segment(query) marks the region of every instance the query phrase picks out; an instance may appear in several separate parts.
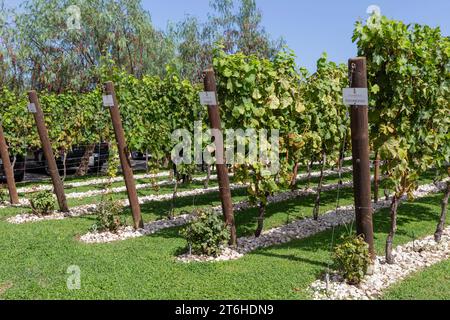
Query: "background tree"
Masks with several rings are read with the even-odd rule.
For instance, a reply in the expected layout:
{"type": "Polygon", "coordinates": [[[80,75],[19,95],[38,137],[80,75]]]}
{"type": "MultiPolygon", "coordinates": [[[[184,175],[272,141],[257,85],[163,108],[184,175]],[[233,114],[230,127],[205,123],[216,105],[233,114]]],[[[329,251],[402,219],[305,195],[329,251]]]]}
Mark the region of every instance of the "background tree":
{"type": "Polygon", "coordinates": [[[223,44],[225,53],[234,53],[241,52],[246,55],[250,55],[254,54],[260,58],[274,58],[285,42],[281,39],[275,41],[271,40],[270,37],[262,25],[262,12],[257,8],[255,0],[239,0],[237,9],[233,0],[211,0],[210,3],[215,12],[209,19],[212,27],[216,32],[215,38],[223,44]]]}
{"type": "Polygon", "coordinates": [[[20,11],[14,14],[13,19],[8,25],[9,35],[13,29],[14,37],[4,37],[3,46],[7,48],[8,60],[13,68],[13,61],[18,65],[23,79],[27,82],[19,85],[27,85],[39,90],[46,90],[54,92],[61,92],[65,90],[86,91],[94,88],[100,79],[98,68],[103,55],[113,58],[118,67],[138,77],[148,73],[156,75],[164,75],[165,65],[172,60],[174,54],[173,45],[169,38],[153,27],[149,14],[143,9],[140,0],[99,0],[75,2],[68,0],[27,0],[20,11]]]}
{"type": "Polygon", "coordinates": [[[182,75],[194,81],[198,81],[201,71],[211,65],[214,47],[219,43],[225,53],[232,54],[240,52],[246,55],[255,55],[259,58],[274,58],[284,44],[283,39],[272,40],[262,25],[262,12],[257,8],[255,0],[211,0],[210,5],[212,12],[205,23],[201,23],[197,18],[189,16],[182,22],[172,26],[170,33],[176,44],[178,61],[178,65],[182,75]]]}

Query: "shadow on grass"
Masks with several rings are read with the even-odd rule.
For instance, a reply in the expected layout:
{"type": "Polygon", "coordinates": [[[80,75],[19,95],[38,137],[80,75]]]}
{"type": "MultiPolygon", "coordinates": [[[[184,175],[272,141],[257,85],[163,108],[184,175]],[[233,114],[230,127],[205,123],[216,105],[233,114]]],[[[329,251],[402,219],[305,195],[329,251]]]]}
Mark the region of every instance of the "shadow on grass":
{"type": "Polygon", "coordinates": [[[275,254],[275,253],[263,250],[258,251],[258,255],[260,255],[272,258],[281,259],[287,260],[295,262],[307,263],[308,264],[326,268],[328,265],[327,263],[319,261],[293,255],[279,254],[275,254]]]}
{"type": "MultiPolygon", "coordinates": [[[[309,217],[312,217],[313,210],[315,203],[316,195],[312,194],[313,195],[303,196],[293,199],[277,203],[272,203],[267,206],[265,218],[266,222],[275,215],[281,212],[285,215],[284,223],[288,224],[294,221],[309,217]]],[[[258,210],[255,208],[251,208],[236,215],[236,219],[237,231],[239,236],[251,235],[255,230],[257,223],[258,210]]],[[[337,191],[333,189],[333,191],[322,192],[321,201],[321,208],[332,209],[336,203],[337,191]]],[[[341,200],[351,201],[353,196],[353,192],[351,188],[345,188],[340,191],[340,196],[341,200]]]]}
{"type": "MultiPolygon", "coordinates": [[[[214,206],[220,204],[220,198],[217,192],[214,192],[201,195],[185,197],[176,198],[174,208],[176,214],[179,214],[181,212],[192,212],[194,208],[214,206]]],[[[166,218],[168,214],[171,209],[172,200],[164,200],[166,201],[151,202],[141,205],[141,209],[144,214],[147,213],[154,214],[162,218],[166,218]]],[[[248,192],[244,189],[238,189],[236,190],[232,190],[232,197],[245,197],[248,192]]]]}
{"type": "MultiPolygon", "coordinates": [[[[276,254],[272,250],[281,250],[289,248],[291,249],[295,248],[301,251],[314,252],[324,251],[331,255],[332,230],[328,230],[304,239],[295,240],[285,244],[268,247],[253,251],[251,254],[283,258],[289,260],[294,260],[307,263],[314,265],[323,265],[323,263],[313,260],[308,263],[307,258],[290,255],[276,254]]],[[[440,197],[437,195],[428,198],[424,198],[414,202],[403,203],[399,208],[397,236],[404,236],[413,239],[411,234],[405,226],[414,223],[425,221],[438,223],[438,213],[426,205],[436,205],[440,197]]],[[[390,225],[389,208],[384,208],[374,215],[374,233],[386,235],[389,231],[390,225]]],[[[334,234],[335,244],[341,243],[341,235],[348,234],[349,230],[344,226],[340,226],[335,229],[334,234]]],[[[386,240],[384,238],[379,240],[383,242],[386,240]]]]}

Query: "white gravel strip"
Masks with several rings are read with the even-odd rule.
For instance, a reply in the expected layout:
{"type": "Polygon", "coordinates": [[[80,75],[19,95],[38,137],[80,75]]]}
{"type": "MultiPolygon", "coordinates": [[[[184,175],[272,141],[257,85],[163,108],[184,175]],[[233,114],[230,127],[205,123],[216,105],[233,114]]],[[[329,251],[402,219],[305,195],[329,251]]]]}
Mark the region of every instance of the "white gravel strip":
{"type": "MultiPolygon", "coordinates": [[[[130,239],[153,234],[163,229],[181,226],[191,221],[196,217],[195,214],[186,214],[175,217],[173,220],[166,219],[145,224],[144,228],[136,230],[130,227],[119,229],[117,233],[107,232],[91,232],[84,235],[80,238],[81,241],[87,243],[105,243],[130,239]]],[[[268,203],[276,203],[315,193],[315,189],[309,189],[301,191],[299,190],[281,193],[275,195],[268,198],[268,203]]],[[[256,206],[248,201],[243,201],[234,204],[234,211],[237,212],[256,206]]],[[[337,188],[339,184],[334,184],[332,185],[326,185],[323,187],[323,191],[329,191],[337,188]]],[[[212,208],[217,214],[221,214],[222,210],[221,206],[217,206],[212,208]]],[[[347,182],[342,185],[345,187],[351,186],[352,182],[347,182]]]]}
{"type": "MultiPolygon", "coordinates": [[[[83,192],[78,192],[66,193],[66,199],[81,199],[111,193],[121,193],[126,191],[126,186],[119,186],[121,187],[116,187],[109,190],[94,190],[83,192]]],[[[140,190],[150,188],[156,186],[174,185],[172,181],[165,180],[155,183],[137,184],[135,189],[140,190]]],[[[53,185],[43,185],[36,188],[17,189],[20,190],[26,190],[17,192],[24,193],[35,192],[45,190],[53,190],[53,185]]],[[[168,173],[164,172],[161,176],[153,175],[138,175],[136,179],[142,179],[168,176],[168,173]]],[[[78,183],[68,184],[65,187],[80,187],[94,184],[85,184],[86,183],[91,183],[88,181],[78,183]]],[[[324,170],[324,177],[338,173],[334,170],[324,170]]],[[[193,178],[193,182],[203,182],[206,178],[206,176],[193,178]]],[[[297,179],[302,180],[307,178],[309,174],[299,174],[297,179]]],[[[352,171],[352,167],[346,167],[342,169],[342,173],[347,173],[352,171]]],[[[312,178],[320,177],[320,172],[314,172],[310,174],[312,178]]],[[[114,182],[123,181],[123,177],[118,177],[111,180],[114,182]]],[[[217,175],[212,175],[210,179],[212,181],[218,180],[217,175]]],[[[101,183],[107,183],[108,179],[100,179],[96,181],[102,181],[101,183]]],[[[29,205],[28,201],[24,198],[23,205],[29,205]]],[[[99,185],[100,183],[94,183],[99,185]]],[[[6,204],[5,207],[9,207],[6,204]]]]}
{"type": "Polygon", "coordinates": [[[393,252],[395,259],[395,264],[391,265],[387,264],[384,257],[377,257],[375,261],[374,271],[373,275],[365,277],[361,284],[357,286],[349,285],[336,273],[331,275],[327,285],[327,281],[319,280],[316,281],[309,287],[315,300],[373,300],[379,298],[388,287],[414,273],[450,258],[450,226],[444,231],[441,243],[436,243],[433,236],[429,236],[421,240],[410,242],[404,245],[398,246],[393,252]]]}
{"type": "MultiPolygon", "coordinates": [[[[61,216],[66,217],[77,217],[91,214],[97,208],[97,204],[89,204],[71,208],[68,213],[55,212],[49,215],[45,216],[37,216],[29,213],[21,214],[15,216],[7,219],[8,222],[14,224],[21,224],[31,222],[35,222],[49,220],[60,220],[61,216]]],[[[191,190],[178,193],[177,197],[184,197],[201,195],[205,194],[219,191],[219,186],[215,187],[191,190]]],[[[140,204],[143,204],[151,202],[159,202],[168,200],[172,199],[173,194],[164,194],[160,195],[151,195],[138,198],[140,204]]],[[[121,206],[125,207],[129,206],[129,199],[118,200],[118,202],[121,206]]],[[[242,188],[242,185],[232,185],[231,188],[232,189],[242,188]]]]}
{"type": "MultiPolygon", "coordinates": [[[[65,198],[72,199],[81,199],[100,195],[104,194],[115,193],[119,193],[126,192],[127,190],[126,186],[119,186],[121,187],[110,188],[112,189],[97,190],[75,193],[67,193],[65,198]]],[[[156,183],[136,184],[136,190],[147,189],[156,186],[160,186],[173,185],[174,183],[170,181],[160,181],[156,183]]],[[[203,182],[205,178],[202,177],[198,178],[193,178],[192,181],[195,182],[203,182]]],[[[217,176],[213,175],[215,176],[211,176],[211,181],[217,180],[217,176]]]]}
{"type": "MultiPolygon", "coordinates": [[[[114,178],[106,178],[92,179],[78,182],[66,183],[63,185],[67,188],[73,188],[89,186],[104,184],[110,182],[119,182],[124,181],[123,176],[119,176],[114,178]]],[[[26,187],[18,188],[17,191],[19,193],[25,193],[36,192],[40,191],[53,190],[53,185],[49,184],[44,185],[38,185],[30,187],[26,187]]],[[[144,179],[155,178],[168,177],[171,173],[164,171],[166,172],[162,172],[155,174],[140,174],[134,175],[134,179],[144,179]]]]}
{"type": "Polygon", "coordinates": [[[29,206],[29,202],[28,199],[19,199],[19,204],[17,204],[13,205],[8,202],[0,205],[0,209],[12,208],[17,207],[15,208],[25,207],[29,206]]]}
{"type": "Polygon", "coordinates": [[[74,208],[72,208],[69,212],[65,213],[57,211],[55,211],[51,214],[43,216],[39,216],[29,213],[25,213],[14,216],[7,219],[6,221],[12,224],[21,224],[39,222],[53,220],[61,220],[67,218],[78,217],[91,214],[96,208],[98,204],[88,204],[90,205],[85,205],[74,208]]]}
{"type": "MultiPolygon", "coordinates": [[[[242,237],[238,239],[238,247],[222,253],[219,257],[213,258],[205,256],[198,256],[186,254],[178,257],[178,261],[187,263],[192,262],[208,262],[231,260],[237,259],[248,253],[257,249],[287,243],[297,239],[303,239],[335,227],[351,223],[354,219],[354,206],[345,206],[336,211],[334,210],[319,216],[318,222],[311,218],[305,218],[283,226],[266,231],[257,239],[253,236],[247,237],[242,237]]],[[[415,198],[421,198],[433,193],[443,190],[446,186],[446,182],[441,182],[436,185],[431,184],[420,186],[418,190],[414,192],[415,198]]],[[[373,204],[374,212],[380,209],[389,207],[392,202],[387,200],[373,204]]],[[[407,199],[406,196],[402,198],[403,201],[407,199]]]]}
{"type": "MultiPolygon", "coordinates": [[[[60,220],[61,213],[56,211],[52,214],[42,217],[27,213],[17,215],[6,220],[13,224],[19,224],[49,220],[60,220]]],[[[76,207],[70,209],[70,212],[64,214],[65,217],[77,217],[90,214],[96,209],[97,204],[89,204],[76,207]]],[[[219,186],[207,188],[191,190],[177,193],[177,198],[202,195],[219,191],[219,186]]],[[[143,204],[151,202],[157,202],[170,200],[173,197],[172,193],[168,193],[168,194],[144,196],[139,198],[139,203],[143,204]]],[[[305,193],[302,191],[295,191],[291,192],[281,193],[275,196],[281,198],[277,202],[297,197],[305,193]]],[[[234,185],[230,185],[232,190],[243,188],[246,186],[238,183],[234,185]]],[[[236,205],[236,210],[241,210],[240,206],[248,207],[250,205],[246,202],[243,202],[236,205]]],[[[130,205],[128,199],[122,199],[124,200],[119,200],[120,204],[125,207],[130,205]]],[[[126,186],[112,189],[115,194],[124,188],[126,191],[126,186]]],[[[342,172],[347,172],[353,170],[350,168],[344,168],[342,172]]],[[[329,170],[325,174],[330,175],[337,172],[329,170]]],[[[308,174],[300,174],[298,179],[302,179],[308,174]]],[[[330,186],[324,185],[323,191],[327,191],[330,186]]],[[[99,194],[108,193],[103,190],[99,190],[99,194]]],[[[28,200],[24,199],[24,203],[29,205],[28,200]]],[[[335,184],[331,186],[333,188],[339,186],[335,184]]],[[[315,192],[312,188],[308,193],[315,192]]],[[[194,178],[201,182],[201,178],[194,178]]],[[[351,186],[352,184],[347,183],[346,186],[351,186]]],[[[149,187],[154,185],[150,184],[145,186],[149,187]]],[[[315,175],[321,173],[312,173],[315,175]]],[[[90,191],[94,193],[98,191],[90,191]]],[[[213,179],[218,177],[214,176],[213,179]]]]}

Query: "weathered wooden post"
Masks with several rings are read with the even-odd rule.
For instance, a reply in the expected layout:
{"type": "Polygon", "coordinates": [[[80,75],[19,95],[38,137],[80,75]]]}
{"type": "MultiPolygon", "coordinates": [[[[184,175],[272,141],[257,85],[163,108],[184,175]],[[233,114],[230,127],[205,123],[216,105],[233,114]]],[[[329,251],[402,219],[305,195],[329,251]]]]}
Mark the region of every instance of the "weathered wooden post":
{"type": "Polygon", "coordinates": [[[134,226],[136,229],[143,228],[144,226],[141,214],[141,210],[137,194],[133,173],[129,156],[129,151],[126,142],[121,117],[113,83],[108,81],[105,86],[104,106],[109,108],[118,148],[119,156],[123,173],[129,201],[132,212],[134,222],[134,226]]]}
{"type": "Polygon", "coordinates": [[[44,115],[40,105],[36,91],[33,90],[28,93],[30,105],[29,106],[29,111],[33,113],[44,154],[46,160],[56,196],[59,204],[60,211],[65,212],[69,211],[62,181],[60,177],[55,158],[53,152],[44,119],[44,115]]]}
{"type": "Polygon", "coordinates": [[[352,140],[353,174],[356,220],[357,235],[363,235],[365,240],[369,245],[370,253],[374,259],[375,255],[373,233],[373,218],[372,220],[373,211],[371,199],[371,178],[369,152],[368,108],[367,79],[366,58],[362,57],[349,59],[349,74],[351,87],[354,95],[354,103],[351,103],[351,132],[352,140]]]}
{"type": "Polygon", "coordinates": [[[3,164],[3,170],[5,174],[6,179],[9,192],[10,200],[11,204],[19,204],[19,200],[15,183],[14,172],[11,163],[7,145],[1,121],[0,124],[0,154],[3,164]]]}
{"type": "MultiPolygon", "coordinates": [[[[227,166],[224,155],[224,147],[223,142],[220,146],[216,138],[215,142],[216,148],[216,166],[219,183],[220,194],[223,213],[227,224],[230,228],[231,234],[231,239],[230,244],[234,246],[237,244],[237,240],[235,223],[231,192],[227,166]]],[[[222,131],[221,122],[217,100],[216,83],[214,71],[212,68],[204,71],[204,88],[207,93],[213,94],[215,103],[208,105],[208,112],[211,129],[222,131]]]]}

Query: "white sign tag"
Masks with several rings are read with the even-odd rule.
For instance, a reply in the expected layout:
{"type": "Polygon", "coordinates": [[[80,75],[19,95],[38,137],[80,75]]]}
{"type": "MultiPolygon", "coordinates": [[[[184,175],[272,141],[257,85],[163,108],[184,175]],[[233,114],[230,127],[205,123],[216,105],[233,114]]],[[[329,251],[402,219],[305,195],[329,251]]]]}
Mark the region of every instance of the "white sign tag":
{"type": "Polygon", "coordinates": [[[344,104],[347,105],[351,105],[368,106],[369,102],[368,97],[368,89],[366,88],[344,88],[343,91],[343,96],[344,104]]]}
{"type": "Polygon", "coordinates": [[[200,103],[203,105],[217,105],[216,95],[215,92],[201,92],[200,95],[200,103]]]}
{"type": "Polygon", "coordinates": [[[30,103],[28,106],[28,111],[31,113],[35,113],[37,112],[36,107],[34,103],[30,103]]]}
{"type": "Polygon", "coordinates": [[[114,103],[113,96],[111,95],[107,95],[103,96],[103,103],[104,107],[114,107],[114,103]]]}

